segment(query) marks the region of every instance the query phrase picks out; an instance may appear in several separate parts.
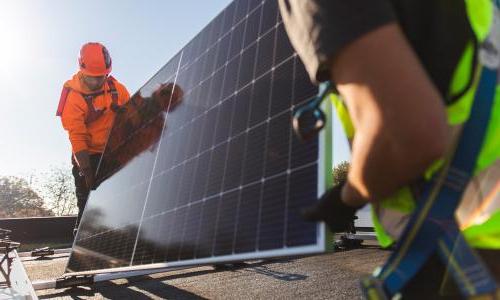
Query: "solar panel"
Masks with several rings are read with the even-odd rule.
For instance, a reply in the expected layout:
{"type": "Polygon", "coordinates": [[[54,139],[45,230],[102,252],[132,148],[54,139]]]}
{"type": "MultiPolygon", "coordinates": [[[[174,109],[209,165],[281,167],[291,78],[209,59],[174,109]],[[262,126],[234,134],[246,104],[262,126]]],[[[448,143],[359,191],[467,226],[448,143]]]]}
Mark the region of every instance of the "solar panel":
{"type": "MultiPolygon", "coordinates": [[[[311,85],[303,66],[288,41],[275,1],[236,0],[230,4],[177,54],[134,95],[124,111],[118,114],[99,167],[98,176],[99,187],[92,192],[86,207],[67,267],[72,272],[157,264],[171,267],[320,252],[325,248],[325,228],[321,225],[304,222],[300,217],[300,209],[311,204],[325,190],[325,165],[331,165],[331,160],[324,146],[329,135],[324,132],[317,138],[305,143],[298,140],[291,127],[292,114],[299,105],[316,94],[316,88],[311,85]],[[155,98],[161,86],[178,87],[183,100],[165,110],[155,98]]],[[[169,94],[171,103],[176,95],[169,94]]]]}

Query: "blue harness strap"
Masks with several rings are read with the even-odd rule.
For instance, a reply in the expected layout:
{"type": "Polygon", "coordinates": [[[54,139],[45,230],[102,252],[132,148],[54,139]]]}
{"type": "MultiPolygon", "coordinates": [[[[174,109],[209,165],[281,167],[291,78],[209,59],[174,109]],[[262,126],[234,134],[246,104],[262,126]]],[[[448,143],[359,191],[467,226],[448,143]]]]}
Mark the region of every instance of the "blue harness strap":
{"type": "Polygon", "coordinates": [[[464,190],[473,173],[476,161],[481,148],[489,121],[496,85],[497,71],[484,67],[483,68],[469,119],[465,124],[453,158],[449,159],[441,171],[430,181],[425,184],[422,195],[417,203],[417,207],[404,231],[400,240],[396,245],[396,249],[377,276],[365,279],[361,281],[367,299],[379,299],[390,298],[400,291],[408,283],[427,261],[433,253],[437,253],[452,275],[463,296],[468,297],[476,295],[493,294],[499,290],[497,284],[474,250],[468,246],[460,232],[454,216],[455,211],[459,203],[464,190]]]}

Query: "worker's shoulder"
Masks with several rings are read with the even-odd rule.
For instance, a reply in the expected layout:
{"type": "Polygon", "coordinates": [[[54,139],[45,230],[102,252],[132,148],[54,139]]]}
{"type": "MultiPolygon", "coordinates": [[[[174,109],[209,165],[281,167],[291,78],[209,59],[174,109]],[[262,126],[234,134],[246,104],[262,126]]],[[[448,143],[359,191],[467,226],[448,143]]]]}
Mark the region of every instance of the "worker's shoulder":
{"type": "Polygon", "coordinates": [[[123,90],[127,90],[126,86],[113,76],[110,76],[110,78],[113,82],[118,90],[122,89],[123,90]]]}
{"type": "Polygon", "coordinates": [[[69,81],[64,84],[63,88],[63,92],[61,94],[60,105],[62,105],[61,116],[62,120],[68,119],[80,114],[83,112],[84,114],[88,109],[87,104],[84,98],[82,93],[78,89],[78,87],[70,84],[68,84],[72,81],[69,81]]]}
{"type": "Polygon", "coordinates": [[[112,79],[119,96],[119,102],[122,103],[130,98],[130,95],[128,90],[125,85],[118,81],[115,77],[111,77],[111,81],[112,79]]]}

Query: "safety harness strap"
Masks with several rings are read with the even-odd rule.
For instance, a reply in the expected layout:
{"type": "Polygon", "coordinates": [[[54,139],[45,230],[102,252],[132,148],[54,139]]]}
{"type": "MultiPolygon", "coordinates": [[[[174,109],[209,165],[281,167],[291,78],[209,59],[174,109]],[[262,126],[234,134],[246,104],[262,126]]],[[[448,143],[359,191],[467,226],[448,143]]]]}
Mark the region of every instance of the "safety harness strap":
{"type": "Polygon", "coordinates": [[[476,160],[479,154],[490,118],[490,114],[493,103],[497,75],[498,71],[483,67],[470,116],[464,127],[454,155],[437,175],[429,182],[424,185],[424,191],[418,201],[416,209],[396,246],[396,250],[390,257],[377,277],[362,280],[366,297],[383,298],[387,296],[391,297],[401,290],[416,274],[433,253],[438,253],[456,281],[463,295],[467,297],[497,292],[498,287],[495,281],[481,260],[463,239],[454,218],[454,214],[468,181],[472,176],[476,160]],[[381,290],[387,294],[381,295],[381,290]]]}
{"type": "Polygon", "coordinates": [[[61,92],[60,98],[57,109],[56,114],[56,116],[61,116],[65,106],[67,98],[68,95],[71,90],[69,87],[64,86],[61,92]]]}
{"type": "MultiPolygon", "coordinates": [[[[86,117],[85,123],[88,124],[98,119],[104,112],[104,110],[96,111],[93,104],[94,99],[99,96],[104,94],[106,92],[103,90],[101,91],[87,94],[79,92],[87,104],[88,110],[87,119],[86,117]]],[[[109,76],[106,81],[109,88],[108,92],[110,93],[112,98],[112,102],[110,107],[112,111],[116,112],[120,110],[121,108],[118,103],[118,92],[114,81],[115,79],[111,76],[109,76]]],[[[63,111],[66,104],[67,98],[69,93],[72,89],[68,87],[64,86],[62,90],[58,106],[56,113],[56,116],[62,116],[63,111]]]]}
{"type": "Polygon", "coordinates": [[[114,79],[111,75],[108,79],[108,84],[112,98],[111,109],[115,112],[117,112],[120,108],[119,104],[118,103],[118,94],[114,81],[114,79]]]}

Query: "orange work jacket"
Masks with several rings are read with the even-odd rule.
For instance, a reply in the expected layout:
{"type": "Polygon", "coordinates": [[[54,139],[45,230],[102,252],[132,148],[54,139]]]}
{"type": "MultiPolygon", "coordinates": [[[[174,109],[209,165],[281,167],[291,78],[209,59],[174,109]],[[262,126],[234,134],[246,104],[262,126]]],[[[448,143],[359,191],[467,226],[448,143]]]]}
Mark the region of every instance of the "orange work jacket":
{"type": "MultiPolygon", "coordinates": [[[[64,84],[64,87],[71,89],[69,90],[61,117],[62,125],[69,135],[73,153],[86,150],[92,153],[103,153],[105,145],[116,114],[111,108],[112,100],[112,96],[107,81],[104,84],[102,90],[104,93],[93,98],[92,103],[95,111],[103,113],[95,120],[88,122],[89,107],[82,94],[92,94],[99,91],[89,91],[81,82],[81,76],[80,71],[64,84]]],[[[130,96],[125,86],[114,79],[114,84],[118,94],[117,105],[123,105],[128,101],[130,96]]]]}

